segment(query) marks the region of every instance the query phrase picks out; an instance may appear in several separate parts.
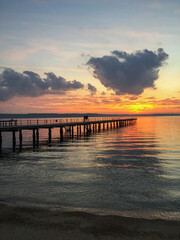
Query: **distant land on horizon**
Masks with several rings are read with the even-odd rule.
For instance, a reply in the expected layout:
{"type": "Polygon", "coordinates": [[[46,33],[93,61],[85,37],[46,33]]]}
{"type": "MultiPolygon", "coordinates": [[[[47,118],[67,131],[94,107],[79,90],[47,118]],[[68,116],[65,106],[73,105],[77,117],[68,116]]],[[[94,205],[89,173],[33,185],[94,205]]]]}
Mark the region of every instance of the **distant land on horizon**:
{"type": "Polygon", "coordinates": [[[164,114],[159,113],[153,114],[107,114],[89,113],[61,113],[63,114],[57,113],[28,113],[22,114],[0,113],[0,118],[3,119],[21,118],[67,118],[80,117],[84,117],[82,116],[87,115],[90,117],[104,117],[120,116],[120,117],[127,116],[180,116],[180,113],[168,113],[164,114]]]}

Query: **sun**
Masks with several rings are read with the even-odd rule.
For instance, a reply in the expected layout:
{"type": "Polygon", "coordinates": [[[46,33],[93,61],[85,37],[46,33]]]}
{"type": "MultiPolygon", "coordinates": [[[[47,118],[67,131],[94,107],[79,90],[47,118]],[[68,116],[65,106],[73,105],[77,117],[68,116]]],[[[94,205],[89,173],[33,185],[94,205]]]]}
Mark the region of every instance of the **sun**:
{"type": "Polygon", "coordinates": [[[143,104],[137,103],[129,106],[129,110],[135,113],[140,113],[147,110],[151,110],[155,108],[154,107],[152,104],[143,104]]]}

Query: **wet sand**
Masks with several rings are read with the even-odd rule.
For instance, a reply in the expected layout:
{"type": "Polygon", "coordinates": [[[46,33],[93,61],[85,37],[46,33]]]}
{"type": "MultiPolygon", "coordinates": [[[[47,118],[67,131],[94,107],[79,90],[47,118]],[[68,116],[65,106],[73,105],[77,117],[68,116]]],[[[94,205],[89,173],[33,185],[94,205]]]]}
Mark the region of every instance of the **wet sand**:
{"type": "Polygon", "coordinates": [[[127,240],[131,239],[136,240],[154,240],[165,239],[176,240],[180,239],[180,221],[152,220],[105,215],[101,216],[83,212],[69,212],[51,211],[46,209],[36,208],[32,208],[14,207],[0,204],[0,240],[28,240],[32,239],[41,240],[68,240],[72,239],[79,240],[119,240],[117,239],[127,240]]]}

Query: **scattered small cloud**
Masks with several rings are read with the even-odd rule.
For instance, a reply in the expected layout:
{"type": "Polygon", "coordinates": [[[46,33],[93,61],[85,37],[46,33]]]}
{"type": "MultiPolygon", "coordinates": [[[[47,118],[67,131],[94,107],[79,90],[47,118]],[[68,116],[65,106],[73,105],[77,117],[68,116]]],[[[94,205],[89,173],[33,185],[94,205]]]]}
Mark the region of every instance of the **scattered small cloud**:
{"type": "Polygon", "coordinates": [[[136,96],[131,96],[130,95],[129,100],[136,100],[140,97],[136,96]]]}
{"type": "Polygon", "coordinates": [[[147,88],[155,88],[155,82],[158,78],[159,68],[164,64],[168,57],[168,54],[161,48],[157,49],[159,50],[153,52],[146,49],[141,51],[137,51],[130,54],[126,52],[116,50],[112,52],[112,55],[107,56],[107,55],[100,58],[91,57],[86,64],[93,68],[93,74],[95,78],[99,79],[102,84],[106,87],[114,90],[117,95],[127,94],[134,95],[139,95],[147,88]]]}
{"type": "Polygon", "coordinates": [[[94,86],[89,83],[88,84],[88,89],[91,93],[91,96],[95,95],[97,91],[96,87],[94,86]]]}
{"type": "Polygon", "coordinates": [[[158,104],[161,105],[180,105],[180,99],[176,99],[169,98],[165,99],[158,101],[158,104]]]}
{"type": "Polygon", "coordinates": [[[0,101],[6,101],[16,96],[35,97],[36,97],[47,94],[65,94],[67,91],[80,89],[84,87],[84,85],[80,82],[76,80],[72,81],[68,81],[62,77],[58,76],[56,76],[53,72],[45,73],[43,73],[47,76],[45,78],[41,78],[37,73],[30,71],[25,71],[22,73],[17,72],[12,69],[8,68],[4,69],[0,75],[0,101]]]}
{"type": "Polygon", "coordinates": [[[148,97],[145,99],[150,100],[155,100],[156,98],[152,96],[153,97],[148,97]]]}

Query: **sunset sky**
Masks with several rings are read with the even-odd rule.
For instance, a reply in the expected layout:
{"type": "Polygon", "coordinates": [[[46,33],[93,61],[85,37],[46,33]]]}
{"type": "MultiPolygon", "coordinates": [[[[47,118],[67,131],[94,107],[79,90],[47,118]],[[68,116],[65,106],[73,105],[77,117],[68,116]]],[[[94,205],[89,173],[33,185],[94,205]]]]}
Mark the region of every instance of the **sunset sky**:
{"type": "Polygon", "coordinates": [[[0,113],[102,113],[117,114],[142,113],[146,114],[153,113],[180,113],[180,0],[163,0],[159,1],[141,0],[53,0],[0,0],[0,113]]]}

